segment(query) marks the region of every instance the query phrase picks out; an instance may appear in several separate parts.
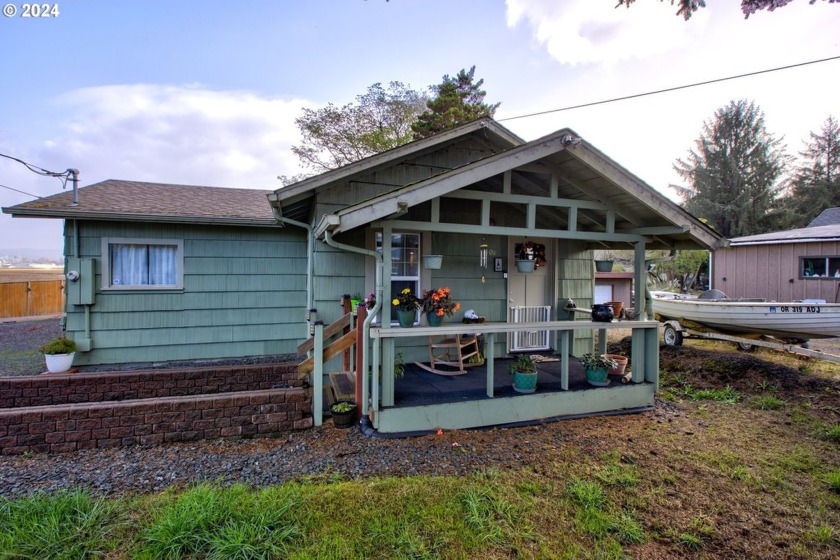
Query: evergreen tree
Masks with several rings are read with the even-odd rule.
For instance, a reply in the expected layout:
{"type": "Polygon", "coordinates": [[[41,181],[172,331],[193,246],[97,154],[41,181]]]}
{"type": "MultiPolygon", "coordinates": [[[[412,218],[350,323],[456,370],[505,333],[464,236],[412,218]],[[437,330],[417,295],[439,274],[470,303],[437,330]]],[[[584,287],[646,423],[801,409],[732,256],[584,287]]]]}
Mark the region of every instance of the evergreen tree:
{"type": "Polygon", "coordinates": [[[475,65],[469,71],[461,70],[454,78],[444,74],[442,83],[430,87],[435,96],[426,102],[427,110],[421,114],[412,126],[415,139],[422,139],[459,125],[464,124],[485,116],[492,117],[500,103],[489,105],[483,102],[486,92],[480,88],[485,80],[481,79],[474,83],[475,65]]]}
{"type": "Polygon", "coordinates": [[[729,238],[761,233],[772,229],[771,212],[775,208],[777,195],[781,186],[778,182],[788,160],[780,140],[765,130],[763,112],[752,102],[739,100],[717,110],[713,121],[704,123],[703,132],[696,142],[696,150],[690,150],[686,161],[678,160],[673,167],[689,184],[685,187],[676,187],[684,203],[684,208],[698,217],[704,219],[722,235],[729,238]]]}
{"type": "MultiPolygon", "coordinates": [[[[355,102],[339,107],[331,103],[319,110],[304,109],[304,114],[294,121],[302,135],[302,143],[291,148],[304,167],[318,173],[330,170],[412,141],[412,125],[425,107],[426,96],[396,81],[390,83],[387,90],[379,83],[369,86],[366,93],[358,96],[355,102]]],[[[288,180],[300,180],[302,176],[298,175],[288,180]]]]}
{"type": "Polygon", "coordinates": [[[823,125],[820,134],[810,133],[810,140],[800,154],[802,159],[794,174],[790,194],[785,200],[791,219],[788,227],[795,228],[804,227],[820,213],[827,208],[840,207],[840,122],[830,115],[823,125]]]}

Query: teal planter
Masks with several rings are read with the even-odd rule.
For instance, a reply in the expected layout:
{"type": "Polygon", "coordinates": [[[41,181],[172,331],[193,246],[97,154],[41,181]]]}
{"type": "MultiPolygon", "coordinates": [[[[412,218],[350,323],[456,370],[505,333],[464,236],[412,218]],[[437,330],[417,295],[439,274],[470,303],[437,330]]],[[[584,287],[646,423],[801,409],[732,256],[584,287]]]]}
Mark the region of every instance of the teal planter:
{"type": "Polygon", "coordinates": [[[426,316],[429,327],[437,327],[442,325],[445,321],[445,314],[440,316],[433,312],[427,312],[426,316]]]}
{"type": "Polygon", "coordinates": [[[530,373],[526,373],[517,371],[513,371],[513,385],[514,391],[521,393],[531,393],[535,392],[536,388],[538,374],[536,372],[530,373]]]}
{"type": "Polygon", "coordinates": [[[601,368],[585,368],[585,374],[588,383],[594,386],[604,386],[608,384],[608,368],[605,367],[601,368]]]}
{"type": "Polygon", "coordinates": [[[397,310],[397,317],[400,327],[405,328],[409,328],[413,326],[415,321],[416,316],[416,312],[413,310],[397,310]]]}

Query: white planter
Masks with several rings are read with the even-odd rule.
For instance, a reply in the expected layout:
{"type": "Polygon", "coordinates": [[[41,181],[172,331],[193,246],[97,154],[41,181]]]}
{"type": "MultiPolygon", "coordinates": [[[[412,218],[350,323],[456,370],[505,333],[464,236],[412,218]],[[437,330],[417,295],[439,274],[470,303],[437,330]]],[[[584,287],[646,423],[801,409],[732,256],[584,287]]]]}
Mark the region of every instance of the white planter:
{"type": "Polygon", "coordinates": [[[46,364],[47,368],[50,373],[58,373],[65,372],[71,369],[75,353],[71,353],[69,354],[45,354],[46,364]]]}

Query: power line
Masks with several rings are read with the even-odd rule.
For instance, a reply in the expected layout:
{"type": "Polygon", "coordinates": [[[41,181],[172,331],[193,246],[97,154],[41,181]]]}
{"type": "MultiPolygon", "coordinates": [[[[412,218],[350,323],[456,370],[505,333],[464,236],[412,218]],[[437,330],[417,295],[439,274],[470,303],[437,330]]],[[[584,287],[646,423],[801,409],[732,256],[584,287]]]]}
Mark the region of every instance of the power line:
{"type": "Polygon", "coordinates": [[[20,163],[33,172],[40,175],[45,176],[59,178],[62,183],[62,188],[65,188],[68,180],[76,174],[78,173],[76,170],[68,169],[63,172],[55,172],[47,170],[18,158],[6,154],[0,153],[0,156],[20,163]]]}
{"type": "Polygon", "coordinates": [[[41,198],[43,197],[33,194],[1,184],[0,183],[0,187],[5,188],[9,190],[17,192],[25,195],[30,196],[37,198],[41,198]]]}
{"type": "Polygon", "coordinates": [[[560,108],[522,115],[504,118],[495,120],[500,122],[548,114],[558,112],[588,107],[648,96],[695,87],[752,76],[794,68],[840,59],[840,55],[832,57],[763,70],[700,82],[642,93],[635,94],[560,108]]]}

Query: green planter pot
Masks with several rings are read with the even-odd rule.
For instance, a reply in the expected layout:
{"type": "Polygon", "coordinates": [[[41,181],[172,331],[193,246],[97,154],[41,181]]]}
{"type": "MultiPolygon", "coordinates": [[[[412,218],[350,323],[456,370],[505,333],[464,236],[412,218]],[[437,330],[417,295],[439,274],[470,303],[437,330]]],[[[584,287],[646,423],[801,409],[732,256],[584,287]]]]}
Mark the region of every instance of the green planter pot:
{"type": "Polygon", "coordinates": [[[519,393],[531,393],[535,392],[536,388],[538,374],[536,372],[530,373],[515,371],[513,373],[513,390],[519,393]]]}
{"type": "Polygon", "coordinates": [[[409,328],[413,326],[416,318],[416,310],[396,310],[397,317],[400,327],[405,328],[409,328]]]}
{"type": "Polygon", "coordinates": [[[426,314],[428,325],[431,327],[437,327],[443,325],[445,321],[445,314],[440,316],[433,312],[427,312],[426,314]]]}
{"type": "Polygon", "coordinates": [[[585,368],[586,381],[593,386],[605,386],[609,384],[608,377],[608,369],[604,367],[602,368],[585,368]]]}
{"type": "Polygon", "coordinates": [[[596,272],[611,272],[613,268],[613,261],[609,260],[596,260],[595,262],[596,272]]]}

